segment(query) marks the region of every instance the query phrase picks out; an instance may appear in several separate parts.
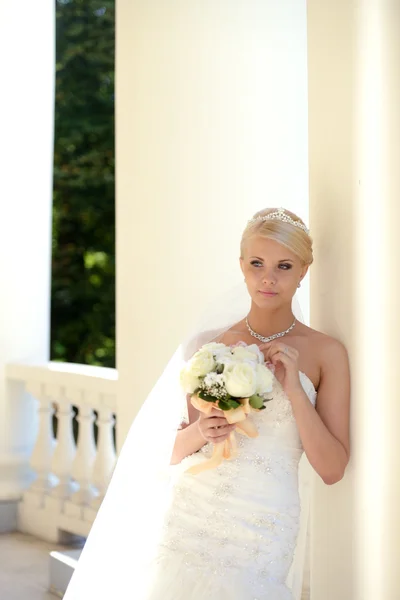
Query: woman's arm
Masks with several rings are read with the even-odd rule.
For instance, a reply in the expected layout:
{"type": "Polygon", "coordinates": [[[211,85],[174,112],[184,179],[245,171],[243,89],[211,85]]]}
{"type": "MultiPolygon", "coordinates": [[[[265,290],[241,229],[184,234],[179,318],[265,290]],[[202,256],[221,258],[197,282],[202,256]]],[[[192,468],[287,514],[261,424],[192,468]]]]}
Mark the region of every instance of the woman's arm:
{"type": "Polygon", "coordinates": [[[349,422],[350,392],[350,384],[349,363],[346,349],[340,342],[331,338],[325,339],[320,349],[321,369],[321,378],[318,392],[316,411],[305,393],[300,390],[290,396],[294,414],[304,450],[310,463],[326,484],[331,485],[341,480],[343,476],[350,457],[349,422]]]}
{"type": "Polygon", "coordinates": [[[199,450],[208,442],[217,443],[221,443],[226,440],[235,427],[235,425],[230,425],[220,411],[214,408],[208,416],[203,413],[199,413],[192,405],[190,401],[190,396],[187,397],[188,407],[189,425],[179,430],[178,430],[170,463],[174,465],[180,463],[183,459],[199,450]]]}
{"type": "Polygon", "coordinates": [[[171,460],[172,465],[180,463],[184,458],[198,451],[207,443],[200,431],[197,420],[192,423],[179,430],[178,430],[172,455],[171,460]]]}

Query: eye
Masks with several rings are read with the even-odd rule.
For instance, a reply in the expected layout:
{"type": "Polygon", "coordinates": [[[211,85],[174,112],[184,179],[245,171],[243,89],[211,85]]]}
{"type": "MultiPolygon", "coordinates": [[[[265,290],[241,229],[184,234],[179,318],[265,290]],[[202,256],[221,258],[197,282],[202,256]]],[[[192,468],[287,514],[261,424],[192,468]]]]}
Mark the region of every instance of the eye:
{"type": "Polygon", "coordinates": [[[279,265],[279,268],[283,268],[283,270],[290,270],[292,267],[293,266],[289,263],[283,263],[279,265]]]}
{"type": "Polygon", "coordinates": [[[251,265],[252,265],[256,267],[258,267],[262,266],[262,262],[258,260],[253,260],[251,261],[251,265]]]}

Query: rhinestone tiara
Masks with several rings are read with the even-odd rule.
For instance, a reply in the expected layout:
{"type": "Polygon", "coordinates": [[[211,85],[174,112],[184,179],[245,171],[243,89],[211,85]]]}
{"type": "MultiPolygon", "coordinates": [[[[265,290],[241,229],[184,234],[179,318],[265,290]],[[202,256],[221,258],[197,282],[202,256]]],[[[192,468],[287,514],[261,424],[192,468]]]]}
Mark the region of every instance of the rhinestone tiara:
{"type": "Polygon", "coordinates": [[[301,229],[308,235],[310,233],[308,228],[304,224],[299,221],[293,220],[290,216],[286,214],[284,208],[279,208],[278,210],[263,216],[258,216],[252,219],[248,222],[249,224],[254,223],[260,221],[275,220],[279,220],[286,223],[289,223],[294,226],[301,229]]]}

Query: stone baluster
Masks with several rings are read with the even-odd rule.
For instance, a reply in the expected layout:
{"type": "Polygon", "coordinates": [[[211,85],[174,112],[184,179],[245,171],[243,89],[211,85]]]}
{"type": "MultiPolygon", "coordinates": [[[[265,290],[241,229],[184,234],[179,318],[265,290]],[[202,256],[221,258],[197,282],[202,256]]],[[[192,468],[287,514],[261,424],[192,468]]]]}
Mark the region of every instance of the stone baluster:
{"type": "Polygon", "coordinates": [[[76,447],[73,435],[73,418],[74,414],[71,403],[60,392],[58,385],[58,393],[56,397],[60,398],[57,402],[58,406],[57,415],[58,420],[57,437],[57,444],[52,461],[52,472],[58,477],[58,484],[52,491],[52,496],[62,499],[69,498],[73,492],[77,491],[77,484],[71,480],[71,476],[73,464],[76,453],[76,447]]]}
{"type": "Polygon", "coordinates": [[[91,505],[94,509],[98,509],[103,499],[110,481],[116,462],[116,455],[113,434],[115,419],[110,409],[106,407],[99,409],[98,417],[96,422],[98,427],[97,454],[93,469],[92,483],[96,486],[98,496],[92,501],[91,505]]]}
{"type": "Polygon", "coordinates": [[[92,475],[93,467],[96,455],[96,450],[94,436],[94,411],[91,405],[86,402],[90,394],[82,394],[82,399],[78,404],[79,413],[77,419],[79,426],[77,449],[73,463],[72,472],[72,477],[79,485],[79,490],[72,495],[71,499],[73,503],[81,506],[90,505],[91,501],[95,498],[96,494],[92,484],[92,475]]]}
{"type": "Polygon", "coordinates": [[[31,491],[47,493],[56,485],[57,481],[52,473],[51,468],[55,445],[52,423],[52,418],[54,411],[52,404],[52,400],[48,395],[45,386],[39,383],[33,382],[27,383],[27,391],[37,400],[38,404],[39,425],[37,439],[30,460],[30,464],[36,474],[36,478],[30,487],[31,491]]]}

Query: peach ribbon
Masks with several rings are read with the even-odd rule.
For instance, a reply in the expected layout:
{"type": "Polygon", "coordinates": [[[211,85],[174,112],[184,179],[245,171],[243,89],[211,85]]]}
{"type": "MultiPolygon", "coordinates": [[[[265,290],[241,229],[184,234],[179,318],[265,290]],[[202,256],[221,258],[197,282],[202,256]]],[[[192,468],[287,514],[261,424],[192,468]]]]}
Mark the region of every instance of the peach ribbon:
{"type": "MultiPolygon", "coordinates": [[[[237,401],[241,403],[239,407],[225,411],[219,408],[217,402],[208,402],[200,398],[196,394],[191,397],[191,403],[197,410],[206,414],[210,414],[213,408],[220,409],[229,424],[237,423],[235,431],[250,438],[256,438],[258,434],[256,427],[251,421],[247,420],[247,416],[252,412],[259,412],[259,410],[251,408],[248,397],[237,401]]],[[[189,473],[195,475],[199,473],[219,466],[224,459],[230,460],[236,457],[238,453],[236,437],[233,430],[227,439],[223,442],[214,445],[213,453],[210,459],[195,465],[186,470],[189,473]]]]}

